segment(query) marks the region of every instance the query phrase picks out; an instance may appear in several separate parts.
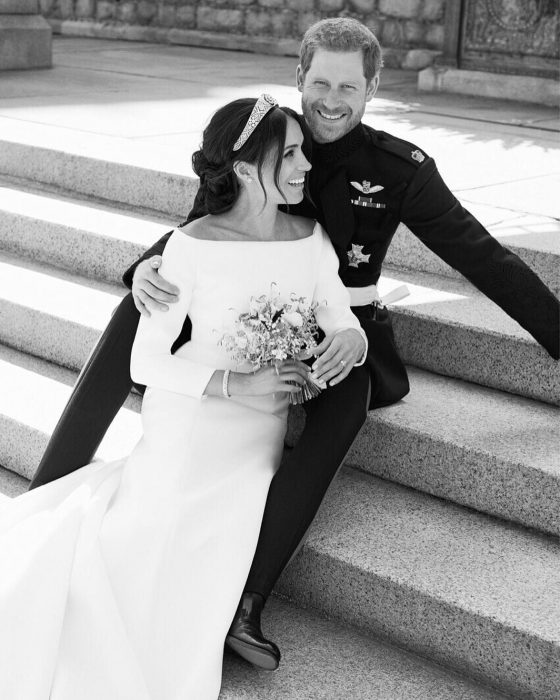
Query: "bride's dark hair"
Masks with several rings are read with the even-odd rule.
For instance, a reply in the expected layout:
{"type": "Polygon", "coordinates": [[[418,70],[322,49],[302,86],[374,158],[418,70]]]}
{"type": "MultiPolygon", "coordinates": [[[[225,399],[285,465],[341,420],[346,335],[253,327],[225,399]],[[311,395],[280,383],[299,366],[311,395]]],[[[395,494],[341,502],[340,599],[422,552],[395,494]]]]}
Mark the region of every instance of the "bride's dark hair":
{"type": "Polygon", "coordinates": [[[276,187],[281,194],[278,178],[282,163],[287,127],[287,116],[298,118],[294,111],[285,107],[273,107],[264,117],[242,147],[234,153],[233,146],[247,123],[256,102],[255,98],[242,98],[229,103],[215,112],[203,133],[203,140],[200,149],[193,154],[192,161],[193,170],[200,178],[201,195],[207,212],[211,214],[221,214],[232,208],[239,194],[239,182],[232,166],[237,160],[257,165],[259,182],[267,197],[262,178],[262,166],[270,157],[274,158],[274,179],[276,187]]]}

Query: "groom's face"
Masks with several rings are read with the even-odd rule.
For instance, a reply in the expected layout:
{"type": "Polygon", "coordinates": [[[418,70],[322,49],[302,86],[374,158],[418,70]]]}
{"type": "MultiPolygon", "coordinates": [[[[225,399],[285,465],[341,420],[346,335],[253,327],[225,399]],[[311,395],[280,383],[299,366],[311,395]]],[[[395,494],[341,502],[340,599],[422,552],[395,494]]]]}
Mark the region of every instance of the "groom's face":
{"type": "Polygon", "coordinates": [[[379,77],[375,76],[369,84],[364,76],[362,51],[344,52],[336,52],[318,49],[314,54],[308,71],[304,75],[299,65],[297,71],[297,86],[302,95],[302,111],[315,140],[320,143],[326,143],[338,140],[354,128],[360,121],[365,111],[366,103],[372,99],[377,89],[379,77]]]}

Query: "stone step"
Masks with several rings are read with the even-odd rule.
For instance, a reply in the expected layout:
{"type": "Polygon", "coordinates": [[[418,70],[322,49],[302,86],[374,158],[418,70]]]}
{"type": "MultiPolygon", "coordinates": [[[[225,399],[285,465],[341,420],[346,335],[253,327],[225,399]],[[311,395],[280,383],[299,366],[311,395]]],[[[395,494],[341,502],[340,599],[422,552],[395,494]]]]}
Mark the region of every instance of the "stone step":
{"type": "Polygon", "coordinates": [[[560,437],[558,408],[546,404],[409,367],[411,391],[404,400],[392,406],[370,412],[366,423],[345,462],[370,473],[475,509],[560,536],[560,437]]]}
{"type": "Polygon", "coordinates": [[[95,343],[108,321],[112,312],[126,291],[124,287],[109,284],[80,277],[53,267],[35,263],[0,253],[0,342],[65,367],[78,370],[82,367],[95,343]]]}
{"type": "MultiPolygon", "coordinates": [[[[381,292],[406,281],[414,294],[393,307],[396,336],[406,362],[437,372],[549,402],[558,402],[560,385],[558,367],[527,333],[466,281],[422,272],[397,270],[388,267],[380,282],[381,292]]],[[[5,182],[0,191],[0,246],[14,253],[59,266],[72,268],[79,273],[116,282],[127,265],[144,248],[172,226],[158,217],[141,215],[89,201],[77,201],[54,193],[22,192],[21,185],[5,182]],[[58,246],[52,246],[52,239],[57,239],[58,246]]],[[[542,258],[550,254],[543,249],[542,258]]]]}
{"type": "Polygon", "coordinates": [[[276,589],[300,605],[310,606],[396,644],[520,698],[551,700],[560,697],[560,544],[558,539],[524,529],[398,485],[351,470],[343,472],[332,486],[303,548],[283,575],[276,589]]]}
{"type": "Polygon", "coordinates": [[[2,118],[2,133],[0,137],[0,175],[24,179],[57,187],[62,190],[169,214],[181,220],[190,209],[199,182],[190,168],[190,155],[200,135],[193,135],[192,143],[186,143],[183,153],[162,153],[160,149],[150,147],[125,138],[87,134],[69,129],[2,118]]]}
{"type": "MultiPolygon", "coordinates": [[[[66,404],[77,376],[75,372],[4,346],[0,346],[0,379],[2,387],[0,394],[0,464],[24,479],[31,479],[35,473],[50,436],[66,404]]],[[[129,453],[141,435],[140,400],[139,396],[131,395],[111,425],[97,453],[97,458],[110,460],[119,458],[129,453]]]]}
{"type": "Polygon", "coordinates": [[[560,365],[515,321],[466,281],[432,274],[386,267],[378,285],[381,295],[403,284],[408,285],[411,295],[391,306],[395,336],[401,355],[406,363],[441,374],[459,378],[471,382],[555,404],[560,402],[560,365]]]}
{"type": "MultiPolygon", "coordinates": [[[[487,659],[491,639],[497,643],[498,655],[506,654],[505,676],[515,664],[520,645],[528,644],[532,650],[556,660],[554,648],[534,632],[533,614],[546,631],[555,622],[553,600],[560,591],[549,574],[552,540],[487,517],[353,470],[342,474],[335,484],[303,552],[286,575],[280,589],[306,604],[317,605],[331,615],[347,617],[349,623],[365,625],[369,631],[391,637],[388,630],[395,629],[395,641],[470,674],[476,672],[483,681],[496,683],[495,668],[488,669],[487,659]],[[468,656],[465,644],[477,649],[479,627],[484,637],[474,657],[468,656]],[[391,605],[380,610],[376,595],[390,596],[391,605]],[[541,604],[547,607],[549,617],[538,618],[541,604]],[[427,626],[434,634],[421,642],[427,626]],[[438,646],[440,636],[445,642],[443,651],[438,646]],[[514,661],[505,652],[512,646],[514,661]],[[521,579],[517,581],[516,566],[520,567],[521,579]],[[529,611],[522,612],[526,600],[529,611]],[[404,608],[397,613],[395,604],[404,608]]],[[[10,349],[1,349],[0,362],[3,390],[0,402],[0,463],[31,478],[50,432],[69,394],[73,373],[10,349]]],[[[137,398],[120,412],[98,454],[109,460],[129,452],[140,433],[137,398]]],[[[15,492],[24,482],[12,474],[10,488],[15,492]]],[[[536,665],[547,676],[548,670],[541,656],[536,656],[536,665]]],[[[526,673],[527,658],[519,673],[526,673]]],[[[559,574],[560,559],[553,564],[559,574]]],[[[533,697],[555,697],[536,693],[533,697]]]]}
{"type": "MultiPolygon", "coordinates": [[[[0,138],[0,174],[42,183],[70,192],[91,196],[112,203],[116,202],[138,209],[149,209],[167,214],[172,224],[187,218],[198,184],[185,153],[189,153],[197,147],[199,136],[198,132],[186,134],[185,148],[180,154],[117,137],[92,135],[86,141],[80,133],[60,127],[27,123],[23,125],[15,120],[2,119],[2,134],[0,138]]],[[[557,272],[560,255],[557,218],[529,213],[523,213],[472,201],[464,201],[466,205],[494,235],[526,261],[556,293],[560,293],[560,279],[557,272]]],[[[454,276],[459,275],[421,244],[405,227],[401,225],[388,252],[387,263],[395,266],[454,276]]]]}
{"type": "MultiPolygon", "coordinates": [[[[515,253],[538,274],[542,281],[553,290],[556,295],[560,297],[560,223],[557,218],[521,212],[479,204],[469,203],[465,205],[500,243],[515,253]]],[[[387,253],[386,263],[392,266],[459,278],[463,277],[433,253],[402,223],[397,230],[387,253]]]]}
{"type": "MultiPolygon", "coordinates": [[[[379,283],[381,293],[404,282],[408,284],[412,295],[395,305],[393,317],[397,342],[406,362],[433,371],[552,403],[558,402],[560,395],[560,368],[532,338],[501,310],[467,283],[433,275],[389,270],[379,283]]],[[[125,291],[123,287],[92,280],[67,272],[5,254],[0,255],[0,342],[74,369],[81,368],[96,339],[125,291]]]]}
{"type": "MultiPolygon", "coordinates": [[[[115,282],[120,281],[123,270],[164,233],[180,222],[172,216],[163,217],[139,206],[133,207],[66,192],[30,181],[0,176],[0,245],[4,250],[62,267],[84,275],[115,282]]],[[[476,213],[494,235],[526,261],[557,294],[560,290],[560,246],[559,225],[557,219],[527,215],[476,205],[476,213]]],[[[388,251],[387,263],[395,267],[417,270],[463,279],[460,274],[448,266],[420,242],[405,226],[401,224],[388,251]]]]}
{"type": "MultiPolygon", "coordinates": [[[[405,700],[494,700],[506,697],[415,655],[376,639],[353,628],[324,618],[312,611],[299,609],[286,600],[274,597],[269,600],[263,618],[264,627],[268,635],[278,643],[282,652],[282,662],[279,670],[273,674],[258,670],[229,652],[225,653],[221,700],[298,700],[304,699],[331,700],[335,698],[405,700]]],[[[24,492],[28,485],[27,480],[0,467],[0,503],[24,492]]]]}
{"type": "Polygon", "coordinates": [[[39,262],[43,262],[89,277],[119,284],[124,270],[151,245],[179,222],[130,209],[121,208],[89,198],[70,197],[60,192],[38,188],[36,184],[25,181],[3,178],[0,182],[0,248],[10,253],[39,262]]]}
{"type": "MultiPolygon", "coordinates": [[[[110,281],[119,282],[124,269],[162,235],[180,222],[176,219],[155,214],[138,207],[128,207],[64,192],[24,180],[0,176],[0,245],[4,250],[69,269],[80,274],[110,281]]],[[[560,286],[558,267],[560,263],[560,240],[558,223],[554,218],[514,215],[506,210],[498,210],[511,218],[489,226],[495,235],[522,257],[552,289],[557,290],[560,286]]],[[[461,275],[443,262],[421,243],[405,226],[401,224],[390,247],[387,262],[394,267],[417,270],[462,279],[461,275]]],[[[498,214],[492,208],[493,221],[498,221],[498,214]]]]}
{"type": "MultiPolygon", "coordinates": [[[[549,406],[410,368],[411,392],[400,404],[371,412],[347,459],[347,464],[361,470],[515,522],[556,534],[560,532],[560,470],[555,459],[558,449],[557,410],[549,406]]],[[[0,384],[4,389],[0,398],[0,464],[28,478],[32,478],[56,423],[69,397],[78,373],[5,346],[0,346],[0,384]]],[[[114,459],[128,453],[140,436],[140,397],[132,395],[108,432],[98,452],[98,458],[114,459]]],[[[302,416],[295,411],[290,420],[289,442],[293,443],[303,426],[302,416]]]]}
{"type": "MultiPolygon", "coordinates": [[[[560,396],[560,368],[519,325],[466,281],[425,273],[387,268],[379,283],[381,294],[405,282],[412,292],[411,296],[393,306],[393,317],[397,341],[405,362],[439,373],[556,404],[560,396]]],[[[5,289],[13,304],[22,305],[26,296],[31,306],[35,303],[45,312],[69,304],[74,308],[73,319],[87,325],[72,292],[68,292],[63,300],[64,272],[55,273],[61,281],[54,282],[51,268],[42,270],[30,263],[23,263],[9,257],[2,265],[4,271],[0,287],[5,289]],[[22,269],[22,277],[28,280],[23,294],[13,284],[19,273],[18,266],[22,269]]],[[[83,306],[87,297],[88,310],[95,318],[97,333],[103,328],[111,311],[124,291],[121,287],[110,287],[70,275],[66,277],[66,288],[76,290],[83,306]],[[100,302],[103,312],[97,314],[95,297],[106,299],[100,302]],[[81,290],[85,283],[89,289],[81,290]]],[[[106,269],[99,275],[111,279],[120,274],[121,266],[139,250],[133,247],[119,259],[117,265],[112,265],[109,236],[94,238],[85,232],[83,241],[92,241],[92,248],[84,242],[84,260],[90,260],[94,270],[106,269]],[[102,248],[95,248],[95,240],[102,248]]],[[[156,236],[167,227],[156,228],[156,222],[144,222],[144,232],[139,225],[137,233],[132,220],[126,219],[127,226],[132,226],[131,236],[146,237],[153,223],[156,236]]],[[[12,234],[7,233],[8,246],[18,247],[12,234]]],[[[0,334],[0,341],[12,345],[16,342],[0,334]]],[[[20,331],[18,323],[6,332],[10,335],[20,331]]],[[[63,361],[64,365],[79,368],[82,363],[63,361]]],[[[84,344],[89,348],[93,342],[91,333],[84,344]]],[[[68,263],[75,258],[70,250],[66,257],[68,263]]],[[[87,354],[82,346],[81,356],[84,360],[87,354]]],[[[6,301],[0,291],[0,304],[6,301]]],[[[43,356],[30,347],[29,352],[43,356]]],[[[104,211],[110,219],[114,214],[104,211]]],[[[14,345],[24,349],[25,345],[14,345]]]]}
{"type": "Polygon", "coordinates": [[[41,16],[38,2],[23,1],[8,3],[3,0],[0,4],[0,71],[45,68],[50,68],[52,64],[52,30],[50,24],[41,16]]]}

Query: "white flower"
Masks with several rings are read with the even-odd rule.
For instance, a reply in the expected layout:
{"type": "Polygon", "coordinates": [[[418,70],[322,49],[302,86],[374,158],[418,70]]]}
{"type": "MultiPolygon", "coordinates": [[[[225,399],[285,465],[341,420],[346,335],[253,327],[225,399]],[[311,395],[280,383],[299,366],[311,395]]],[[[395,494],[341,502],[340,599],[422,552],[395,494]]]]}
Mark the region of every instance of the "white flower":
{"type": "Polygon", "coordinates": [[[264,303],[262,300],[256,299],[252,297],[249,302],[249,312],[251,315],[255,315],[259,314],[262,310],[264,303]]]}
{"type": "Polygon", "coordinates": [[[295,312],[285,313],[282,318],[291,326],[297,328],[301,327],[303,324],[303,319],[300,313],[293,311],[295,312]]]}

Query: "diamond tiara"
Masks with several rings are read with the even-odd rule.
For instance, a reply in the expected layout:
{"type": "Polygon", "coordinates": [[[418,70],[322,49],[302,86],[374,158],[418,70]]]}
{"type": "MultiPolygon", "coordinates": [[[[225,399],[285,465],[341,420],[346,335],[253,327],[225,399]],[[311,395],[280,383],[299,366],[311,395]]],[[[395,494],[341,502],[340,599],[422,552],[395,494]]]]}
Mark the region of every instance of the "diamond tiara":
{"type": "Polygon", "coordinates": [[[233,146],[232,150],[237,151],[243,146],[267,113],[274,107],[278,106],[277,100],[269,94],[262,94],[255,103],[249,118],[239,137],[233,146]]]}

